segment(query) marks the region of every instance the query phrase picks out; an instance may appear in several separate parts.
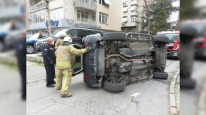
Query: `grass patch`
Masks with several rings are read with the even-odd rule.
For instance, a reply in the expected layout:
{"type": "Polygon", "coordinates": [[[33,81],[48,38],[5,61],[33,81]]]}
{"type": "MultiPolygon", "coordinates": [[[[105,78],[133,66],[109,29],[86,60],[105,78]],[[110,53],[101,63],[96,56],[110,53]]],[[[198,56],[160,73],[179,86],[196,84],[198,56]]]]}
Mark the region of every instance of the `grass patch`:
{"type": "Polygon", "coordinates": [[[18,70],[18,68],[16,64],[11,62],[3,61],[1,62],[0,63],[1,64],[7,66],[11,69],[14,70],[18,70]]]}
{"type": "Polygon", "coordinates": [[[45,64],[40,61],[32,60],[30,62],[36,63],[36,64],[40,66],[45,67],[44,65],[45,64]]]}

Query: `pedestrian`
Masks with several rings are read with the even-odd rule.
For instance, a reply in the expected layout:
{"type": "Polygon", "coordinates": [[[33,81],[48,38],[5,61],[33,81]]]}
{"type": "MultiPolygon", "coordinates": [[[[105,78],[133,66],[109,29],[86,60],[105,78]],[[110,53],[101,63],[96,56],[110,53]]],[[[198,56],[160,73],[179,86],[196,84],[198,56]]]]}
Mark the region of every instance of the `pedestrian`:
{"type": "Polygon", "coordinates": [[[55,49],[57,49],[59,45],[63,42],[64,38],[68,35],[66,33],[62,33],[64,34],[60,35],[60,37],[57,41],[55,45],[55,49]]]}
{"type": "Polygon", "coordinates": [[[45,37],[43,36],[43,32],[41,30],[39,33],[38,39],[41,38],[45,37]]]}
{"type": "Polygon", "coordinates": [[[72,93],[69,93],[69,87],[71,82],[72,72],[72,66],[73,58],[72,60],[73,55],[79,55],[87,52],[91,50],[91,47],[88,47],[84,49],[78,49],[74,48],[74,47],[72,43],[72,39],[68,36],[64,38],[63,42],[58,48],[56,52],[57,54],[56,66],[58,70],[57,76],[56,79],[56,86],[57,90],[60,90],[61,88],[61,97],[68,97],[72,96],[72,93]],[[63,77],[64,75],[64,81],[62,85],[62,82],[63,77]]]}
{"type": "Polygon", "coordinates": [[[47,40],[47,43],[43,46],[42,51],[43,58],[46,72],[46,78],[47,84],[46,82],[46,87],[55,87],[55,83],[54,79],[55,75],[55,68],[54,64],[56,63],[55,50],[54,45],[53,41],[54,42],[53,38],[49,37],[47,40]]]}

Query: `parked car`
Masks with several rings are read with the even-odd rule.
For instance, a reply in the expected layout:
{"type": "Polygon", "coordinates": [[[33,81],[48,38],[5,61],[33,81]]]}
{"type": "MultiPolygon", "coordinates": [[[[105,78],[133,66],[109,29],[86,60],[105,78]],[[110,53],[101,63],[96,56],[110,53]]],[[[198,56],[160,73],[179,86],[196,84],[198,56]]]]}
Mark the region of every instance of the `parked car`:
{"type": "Polygon", "coordinates": [[[79,59],[84,64],[78,64],[83,66],[79,70],[75,70],[74,73],[83,70],[84,74],[84,81],[88,86],[93,87],[99,87],[103,86],[104,90],[115,92],[119,92],[124,90],[126,85],[136,81],[154,78],[167,79],[168,77],[168,73],[164,72],[166,65],[166,61],[167,49],[165,44],[169,42],[168,38],[160,36],[156,36],[155,40],[152,36],[146,34],[136,33],[128,33],[128,34],[121,32],[106,32],[106,33],[87,35],[83,40],[83,46],[79,45],[75,45],[76,48],[79,48],[91,46],[92,50],[86,53],[79,59]]]}
{"type": "Polygon", "coordinates": [[[25,32],[25,23],[19,21],[15,23],[17,24],[16,25],[15,29],[10,27],[12,27],[12,24],[10,22],[0,26],[0,52],[14,48],[15,43],[24,36],[25,32]]]}
{"type": "MultiPolygon", "coordinates": [[[[37,40],[37,41],[34,46],[36,52],[41,52],[41,50],[43,46],[47,41],[47,39],[45,38],[43,39],[41,39],[37,40]]],[[[64,33],[67,33],[65,32],[69,29],[58,29],[60,30],[56,30],[53,34],[52,37],[54,38],[54,42],[58,41],[56,40],[59,39],[60,35],[64,33]]]]}
{"type": "Polygon", "coordinates": [[[26,52],[30,54],[35,52],[34,46],[37,40],[42,39],[47,39],[45,38],[49,36],[45,33],[43,33],[44,38],[43,36],[43,38],[39,38],[39,33],[35,33],[37,34],[32,35],[30,38],[26,39],[26,52]]]}
{"type": "MultiPolygon", "coordinates": [[[[64,32],[65,33],[72,38],[73,42],[74,43],[78,44],[82,44],[82,38],[86,36],[91,34],[102,33],[102,31],[98,30],[89,29],[83,28],[73,28],[69,29],[66,29],[60,30],[56,32],[53,34],[54,42],[55,44],[56,42],[60,37],[60,34],[61,36],[64,32]]],[[[46,38],[42,39],[41,39],[37,41],[35,45],[35,49],[37,52],[41,52],[41,50],[43,46],[46,42],[46,38]]]]}
{"type": "Polygon", "coordinates": [[[26,35],[26,39],[28,39],[33,35],[26,35]]]}
{"type": "Polygon", "coordinates": [[[166,44],[167,48],[167,57],[170,58],[178,58],[179,60],[180,54],[180,31],[161,31],[163,32],[158,32],[156,36],[163,36],[169,38],[169,44],[166,44]]]}
{"type": "Polygon", "coordinates": [[[204,20],[189,20],[191,21],[187,21],[183,22],[183,26],[187,28],[190,27],[194,28],[197,32],[197,35],[194,39],[193,37],[193,41],[195,46],[195,58],[202,59],[206,59],[206,21],[204,20]]]}

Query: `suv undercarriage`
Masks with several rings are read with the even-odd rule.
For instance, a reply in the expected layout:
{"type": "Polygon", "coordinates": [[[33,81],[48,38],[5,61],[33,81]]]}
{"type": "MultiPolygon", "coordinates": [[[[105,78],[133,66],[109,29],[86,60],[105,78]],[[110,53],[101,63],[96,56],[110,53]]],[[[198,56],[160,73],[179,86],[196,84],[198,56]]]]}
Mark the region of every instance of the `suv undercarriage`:
{"type": "Polygon", "coordinates": [[[163,71],[166,65],[166,55],[167,50],[165,45],[169,40],[166,38],[157,38],[155,39],[151,36],[146,34],[134,33],[130,33],[126,34],[121,32],[111,32],[107,33],[103,33],[102,35],[99,34],[89,35],[84,38],[83,41],[85,47],[91,46],[93,50],[83,55],[83,64],[84,80],[87,85],[93,87],[99,87],[103,86],[105,90],[112,91],[123,91],[126,85],[132,82],[141,80],[145,79],[158,78],[166,79],[169,75],[163,71]]]}

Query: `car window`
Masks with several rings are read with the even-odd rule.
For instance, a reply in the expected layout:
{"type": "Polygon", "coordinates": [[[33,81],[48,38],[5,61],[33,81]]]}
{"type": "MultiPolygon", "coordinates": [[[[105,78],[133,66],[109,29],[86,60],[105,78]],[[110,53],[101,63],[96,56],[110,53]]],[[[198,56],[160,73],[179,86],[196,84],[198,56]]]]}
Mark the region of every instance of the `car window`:
{"type": "Polygon", "coordinates": [[[37,39],[39,37],[39,33],[37,33],[33,35],[28,39],[37,39]]]}
{"type": "Polygon", "coordinates": [[[69,31],[65,33],[68,35],[72,38],[77,38],[78,37],[77,30],[75,29],[71,29],[73,30],[69,30],[69,31]]]}
{"type": "Polygon", "coordinates": [[[206,27],[202,29],[200,33],[200,35],[205,37],[206,35],[206,27]]]}
{"type": "Polygon", "coordinates": [[[60,35],[63,35],[61,34],[66,33],[67,29],[63,30],[62,30],[58,32],[53,36],[56,37],[60,37],[60,35]]]}
{"type": "Polygon", "coordinates": [[[169,38],[169,43],[177,43],[178,41],[178,36],[179,38],[178,34],[174,33],[165,33],[161,34],[157,34],[157,36],[161,36],[169,38]]]}

